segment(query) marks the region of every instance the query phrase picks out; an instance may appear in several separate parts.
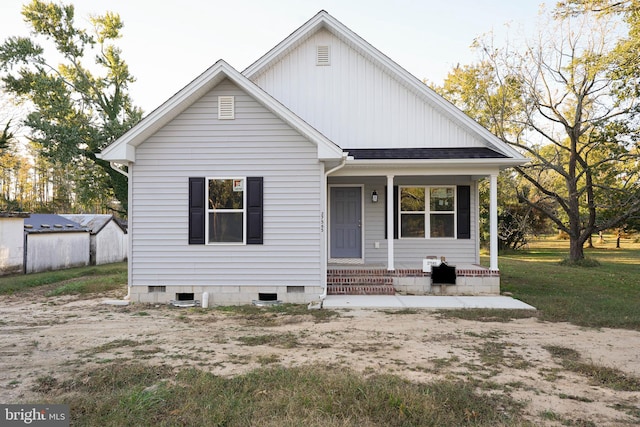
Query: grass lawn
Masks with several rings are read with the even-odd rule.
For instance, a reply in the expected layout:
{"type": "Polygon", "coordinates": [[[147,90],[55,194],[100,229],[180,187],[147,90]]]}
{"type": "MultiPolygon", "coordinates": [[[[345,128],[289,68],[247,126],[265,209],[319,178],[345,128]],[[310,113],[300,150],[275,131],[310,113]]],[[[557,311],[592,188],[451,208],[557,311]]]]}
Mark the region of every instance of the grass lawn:
{"type": "Polygon", "coordinates": [[[176,372],[167,366],[144,366],[134,362],[95,369],[82,379],[59,383],[52,379],[41,383],[48,391],[63,392],[62,400],[73,395],[72,414],[73,426],[292,426],[336,426],[483,426],[534,426],[523,418],[520,412],[523,404],[508,396],[478,393],[472,383],[453,380],[426,384],[407,381],[396,376],[380,374],[367,377],[339,366],[269,367],[228,378],[221,377],[198,369],[187,368],[176,372]]]}
{"type": "Polygon", "coordinates": [[[43,292],[50,296],[69,294],[87,294],[103,292],[121,288],[127,283],[127,262],[109,264],[38,273],[0,277],[0,294],[10,294],[28,291],[33,292],[43,292]]]}
{"type": "Polygon", "coordinates": [[[595,249],[585,249],[585,256],[598,260],[601,265],[594,267],[571,267],[558,264],[568,255],[568,241],[549,239],[543,239],[532,242],[526,250],[500,255],[499,264],[501,272],[501,288],[503,292],[511,292],[513,296],[538,308],[540,320],[559,322],[564,321],[587,327],[607,327],[640,330],[640,248],[640,244],[627,240],[623,240],[621,249],[615,249],[615,241],[611,236],[603,245],[594,240],[595,249]]]}
{"type": "MultiPolygon", "coordinates": [[[[175,370],[165,365],[147,365],[131,360],[85,370],[64,381],[48,376],[38,378],[36,389],[47,402],[72,403],[73,425],[83,426],[104,425],[196,425],[335,426],[376,425],[395,426],[422,425],[527,426],[535,425],[523,417],[524,403],[512,397],[509,392],[484,393],[480,390],[491,385],[451,378],[427,383],[411,382],[389,374],[363,375],[340,366],[309,366],[293,368],[271,366],[228,378],[216,376],[199,369],[187,368],[175,370]]],[[[590,327],[607,327],[640,330],[640,244],[624,241],[621,249],[615,249],[612,242],[587,251],[587,255],[598,260],[600,265],[592,268],[563,266],[558,263],[567,255],[569,242],[547,239],[533,242],[527,250],[500,255],[502,290],[538,308],[538,318],[551,322],[567,322],[590,327]]],[[[126,263],[0,278],[0,295],[36,293],[46,296],[66,294],[89,294],[122,288],[127,278],[126,263]]],[[[550,346],[547,350],[569,371],[598,376],[599,384],[634,391],[640,389],[640,379],[626,377],[615,370],[598,367],[581,360],[573,349],[550,346]]],[[[507,320],[521,315],[511,311],[464,310],[449,315],[481,320],[485,318],[507,320]]],[[[218,308],[256,317],[256,307],[246,306],[218,308]]],[[[302,314],[288,304],[271,310],[292,310],[291,315],[302,314]]],[[[275,334],[261,335],[261,340],[274,339],[275,334]]],[[[245,345],[265,345],[247,339],[245,345]]]]}

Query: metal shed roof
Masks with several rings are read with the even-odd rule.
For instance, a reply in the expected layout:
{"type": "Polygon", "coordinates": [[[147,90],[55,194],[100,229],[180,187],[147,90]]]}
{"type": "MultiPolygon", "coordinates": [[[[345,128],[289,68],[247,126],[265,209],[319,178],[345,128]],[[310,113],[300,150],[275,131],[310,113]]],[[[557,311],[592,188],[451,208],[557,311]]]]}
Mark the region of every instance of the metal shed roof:
{"type": "Polygon", "coordinates": [[[56,214],[31,214],[31,216],[24,219],[24,230],[28,233],[49,233],[72,232],[89,232],[89,229],[75,222],[56,214]]]}
{"type": "Polygon", "coordinates": [[[89,229],[92,234],[96,234],[100,232],[109,222],[113,220],[122,230],[123,232],[127,232],[118,221],[116,221],[113,215],[105,214],[63,214],[61,216],[71,221],[73,221],[89,229]]]}

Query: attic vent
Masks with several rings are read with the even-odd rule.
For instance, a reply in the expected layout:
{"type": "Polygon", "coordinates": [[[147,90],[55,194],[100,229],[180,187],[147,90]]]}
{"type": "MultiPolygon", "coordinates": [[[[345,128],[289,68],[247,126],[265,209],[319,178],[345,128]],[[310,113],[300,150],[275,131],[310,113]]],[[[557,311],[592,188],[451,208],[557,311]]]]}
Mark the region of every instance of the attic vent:
{"type": "Polygon", "coordinates": [[[235,118],[234,96],[218,96],[218,119],[225,120],[230,120],[235,118]]]}
{"type": "Polygon", "coordinates": [[[321,66],[326,66],[330,65],[330,47],[327,45],[323,45],[321,46],[317,46],[316,49],[316,65],[321,66]]]}

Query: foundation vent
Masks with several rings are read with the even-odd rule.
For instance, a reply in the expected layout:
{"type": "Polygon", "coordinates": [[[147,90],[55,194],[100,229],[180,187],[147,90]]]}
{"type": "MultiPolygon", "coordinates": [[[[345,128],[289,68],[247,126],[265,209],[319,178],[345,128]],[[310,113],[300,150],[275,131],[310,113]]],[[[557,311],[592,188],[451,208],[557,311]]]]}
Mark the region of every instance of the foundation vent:
{"type": "Polygon", "coordinates": [[[258,300],[261,301],[275,301],[279,298],[277,298],[277,293],[259,293],[258,296],[259,297],[258,300]]]}
{"type": "Polygon", "coordinates": [[[194,299],[194,293],[177,293],[176,296],[176,300],[179,301],[193,301],[194,299]]]}

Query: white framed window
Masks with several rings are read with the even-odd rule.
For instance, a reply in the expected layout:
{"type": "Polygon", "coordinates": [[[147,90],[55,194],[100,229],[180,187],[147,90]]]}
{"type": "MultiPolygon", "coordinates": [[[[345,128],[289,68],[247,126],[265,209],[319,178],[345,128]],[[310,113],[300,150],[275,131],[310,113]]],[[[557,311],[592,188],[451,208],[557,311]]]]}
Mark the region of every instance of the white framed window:
{"type": "Polygon", "coordinates": [[[456,202],[455,198],[456,186],[400,186],[399,191],[399,208],[400,212],[399,231],[400,238],[456,238],[456,202]]]}
{"type": "Polygon", "coordinates": [[[245,189],[246,183],[246,178],[242,177],[234,178],[207,178],[207,211],[206,228],[207,244],[246,244],[246,193],[245,189]]]}

